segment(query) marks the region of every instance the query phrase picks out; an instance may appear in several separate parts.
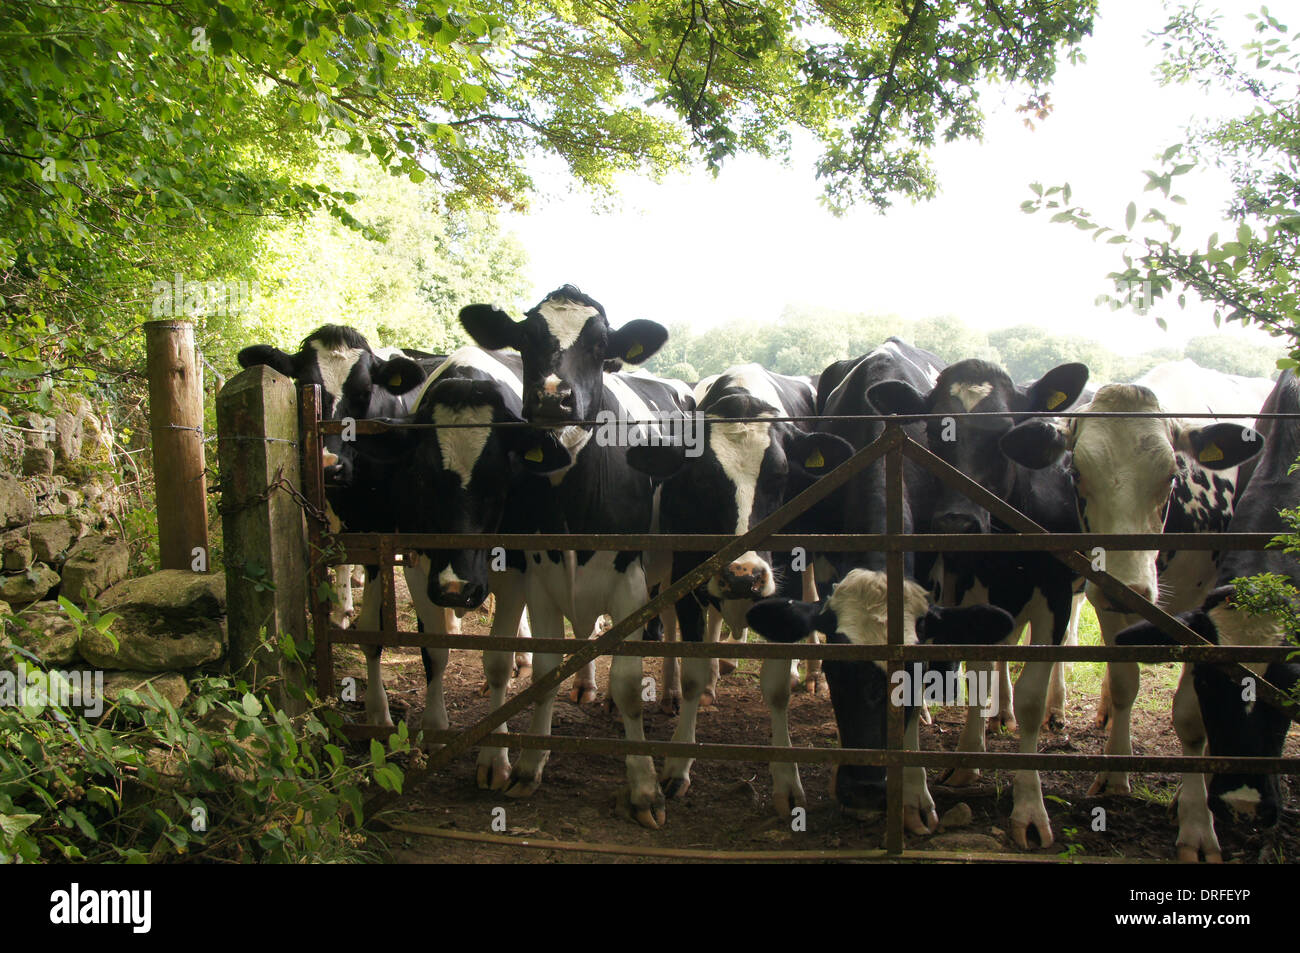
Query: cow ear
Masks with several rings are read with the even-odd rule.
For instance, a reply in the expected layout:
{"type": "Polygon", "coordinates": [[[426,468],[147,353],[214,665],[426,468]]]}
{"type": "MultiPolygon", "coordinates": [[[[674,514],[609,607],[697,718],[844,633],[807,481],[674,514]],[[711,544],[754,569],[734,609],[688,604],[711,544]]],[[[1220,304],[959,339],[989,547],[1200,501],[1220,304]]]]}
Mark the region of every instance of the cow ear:
{"type": "Polygon", "coordinates": [[[972,645],[997,643],[1010,635],[1014,625],[1014,618],[1002,609],[988,605],[975,605],[958,608],[947,608],[931,606],[927,614],[919,619],[916,626],[918,640],[944,644],[972,645]]]}
{"type": "Polygon", "coordinates": [[[642,319],[638,319],[629,322],[609,335],[606,355],[607,359],[618,359],[633,364],[640,364],[652,357],[663,345],[668,337],[668,330],[656,322],[642,319]]]}
{"type": "Polygon", "coordinates": [[[396,395],[404,394],[423,383],[426,377],[424,369],[413,359],[400,355],[380,363],[371,370],[371,379],[379,386],[396,395]]]}
{"type": "Polygon", "coordinates": [[[1215,470],[1226,469],[1237,466],[1250,459],[1264,447],[1264,437],[1252,429],[1233,423],[1217,423],[1204,427],[1180,429],[1175,436],[1176,449],[1190,456],[1204,467],[1215,470]]]}
{"type": "Polygon", "coordinates": [[[784,441],[786,454],[791,467],[802,472],[815,479],[833,470],[852,456],[854,451],[849,443],[836,435],[818,432],[806,433],[791,429],[789,437],[784,441]]]}
{"type": "Polygon", "coordinates": [[[866,397],[872,408],[879,414],[909,415],[927,413],[926,398],[908,383],[897,380],[888,380],[875,384],[867,390],[866,397]]]}
{"type": "Polygon", "coordinates": [[[999,442],[1002,452],[1011,460],[1031,469],[1042,469],[1056,463],[1063,455],[1067,448],[1066,434],[1061,428],[1044,419],[1032,419],[1014,427],[1002,436],[999,442]]]}
{"type": "MultiPolygon", "coordinates": [[[[507,427],[498,430],[507,448],[518,456],[524,469],[537,474],[552,473],[570,466],[573,461],[572,454],[559,440],[555,431],[520,427],[507,427]]],[[[512,418],[518,423],[521,418],[512,418]]]]}
{"type": "Polygon", "coordinates": [[[1081,363],[1065,363],[1050,370],[1037,381],[1026,388],[1029,411],[1063,411],[1077,400],[1086,385],[1089,375],[1087,366],[1081,363]]]}
{"type": "Polygon", "coordinates": [[[523,340],[521,323],[511,319],[507,313],[492,305],[474,304],[461,309],[459,317],[462,325],[476,344],[488,350],[520,349],[523,340]]]}
{"type": "Polygon", "coordinates": [[[267,345],[257,345],[242,349],[236,357],[241,367],[246,369],[258,365],[266,365],[288,377],[295,377],[294,360],[293,356],[286,353],[277,348],[267,345]]]}
{"type": "Polygon", "coordinates": [[[657,480],[665,480],[675,475],[685,464],[685,446],[665,444],[656,446],[649,445],[629,447],[626,459],[631,467],[657,480]]]}
{"type": "Polygon", "coordinates": [[[768,641],[785,642],[796,642],[808,636],[814,629],[830,633],[836,630],[835,614],[832,610],[820,611],[818,604],[779,598],[771,598],[757,601],[746,614],[748,626],[768,641]]]}

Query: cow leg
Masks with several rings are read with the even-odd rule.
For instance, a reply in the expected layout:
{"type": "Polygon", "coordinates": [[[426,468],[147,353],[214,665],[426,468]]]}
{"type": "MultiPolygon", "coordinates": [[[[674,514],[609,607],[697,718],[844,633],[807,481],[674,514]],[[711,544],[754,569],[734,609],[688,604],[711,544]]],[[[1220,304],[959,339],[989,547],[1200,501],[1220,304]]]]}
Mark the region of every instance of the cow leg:
{"type": "MultiPolygon", "coordinates": [[[[985,718],[984,713],[977,699],[967,698],[967,720],[959,737],[958,751],[982,752],[985,750],[985,718]]],[[[942,776],[939,783],[953,787],[965,787],[976,783],[981,776],[979,768],[952,768],[942,776]]],[[[972,678],[971,672],[982,673],[974,676],[977,684],[988,684],[993,672],[993,663],[985,661],[966,662],[966,679],[972,678]]]]}
{"type": "MultiPolygon", "coordinates": [[[[425,733],[448,730],[449,726],[443,687],[443,678],[449,659],[449,650],[445,648],[424,648],[422,653],[427,679],[425,708],[421,724],[422,729],[425,733]]],[[[423,631],[435,632],[445,623],[442,611],[428,596],[429,562],[426,556],[403,566],[404,576],[423,631]]],[[[430,740],[427,734],[423,744],[424,751],[432,751],[441,748],[443,744],[430,740]]]]}
{"type": "Polygon", "coordinates": [[[1101,728],[1105,727],[1109,721],[1111,709],[1110,672],[1109,665],[1103,675],[1094,721],[1094,727],[1101,728]]]}
{"type": "Polygon", "coordinates": [[[340,565],[332,568],[334,588],[336,597],[330,611],[330,620],[332,625],[343,628],[354,618],[354,605],[352,589],[352,565],[340,565]]]}
{"type": "MultiPolygon", "coordinates": [[[[634,741],[645,741],[642,713],[642,682],[644,674],[643,659],[638,656],[614,656],[611,663],[610,692],[622,716],[626,739],[634,741]]],[[[664,797],[657,781],[653,759],[644,755],[626,757],[630,813],[641,826],[652,829],[662,827],[666,818],[664,797]]],[[[643,568],[639,560],[632,563],[620,574],[612,568],[612,556],[608,556],[614,589],[605,602],[614,619],[623,619],[648,602],[648,590],[643,568]]],[[[644,639],[644,628],[639,628],[627,639],[638,641],[644,639]]],[[[588,617],[581,614],[578,622],[588,617]]]]}
{"type": "MultiPolygon", "coordinates": [[[[1026,662],[1015,686],[1015,713],[1020,725],[1020,752],[1035,753],[1046,704],[1046,699],[1053,663],[1041,662],[1026,662]]],[[[1053,834],[1043,798],[1039,771],[1023,770],[1015,773],[1013,785],[1014,799],[1010,830],[1013,841],[1023,849],[1029,849],[1027,834],[1030,825],[1037,831],[1040,845],[1045,848],[1053,843],[1053,834]]],[[[1030,626],[1032,644],[1052,644],[1054,616],[1046,604],[1032,607],[1030,626]]]]}
{"type": "Polygon", "coordinates": [[[1009,671],[1009,663],[1002,661],[997,661],[991,664],[996,671],[999,682],[998,709],[996,715],[990,715],[988,719],[988,727],[992,730],[998,730],[1005,729],[1009,732],[1014,732],[1017,728],[1016,718],[1014,714],[1013,703],[1014,694],[1009,671]]]}
{"type": "MultiPolygon", "coordinates": [[[[926,835],[932,833],[939,824],[934,802],[928,790],[925,768],[918,766],[904,767],[903,801],[904,805],[904,828],[913,834],[926,835]]],[[[915,716],[909,716],[905,725],[904,744],[905,750],[919,751],[919,719],[915,716]]]]}
{"type": "MultiPolygon", "coordinates": [[[[386,694],[383,684],[380,660],[382,648],[376,645],[367,645],[362,647],[367,661],[366,710],[367,723],[373,726],[393,727],[386,694]]],[[[379,629],[382,606],[382,597],[378,567],[367,567],[367,579],[363,592],[361,609],[356,623],[360,629],[373,631],[379,629]]]]}
{"type": "MultiPolygon", "coordinates": [[[[494,579],[495,609],[490,635],[508,637],[522,627],[525,597],[523,575],[516,570],[505,570],[494,579]]],[[[482,654],[486,681],[490,691],[490,704],[493,711],[505,704],[513,669],[513,655],[508,651],[489,651],[482,654]]],[[[482,789],[503,790],[510,781],[510,765],[506,747],[482,746],[477,761],[477,784],[482,789]]],[[[493,734],[505,733],[508,729],[507,722],[502,722],[493,728],[493,734]]]]}
{"type": "MultiPolygon", "coordinates": [[[[707,685],[702,696],[701,704],[706,708],[715,705],[718,693],[717,685],[722,673],[722,659],[711,657],[709,677],[707,685]]],[[[723,618],[720,608],[709,606],[706,616],[706,640],[711,643],[719,643],[721,639],[721,633],[723,618]]],[[[731,664],[734,671],[734,660],[731,664]]]]}
{"type": "MultiPolygon", "coordinates": [[[[683,697],[682,658],[665,656],[662,661],[659,707],[662,714],[677,715],[682,707],[683,697]]],[[[663,624],[663,636],[665,644],[681,641],[680,624],[674,607],[666,606],[660,611],[660,617],[663,624]]]]}
{"type": "MultiPolygon", "coordinates": [[[[1215,831],[1213,817],[1208,804],[1207,777],[1203,774],[1184,774],[1178,795],[1179,830],[1176,847],[1179,862],[1196,863],[1203,854],[1207,863],[1222,863],[1222,853],[1215,831]]],[[[1205,753],[1207,738],[1193,681],[1193,666],[1185,665],[1174,699],[1173,708],[1173,722],[1185,756],[1201,756],[1205,753]]]]}
{"type": "MultiPolygon", "coordinates": [[[[671,741],[694,744],[696,740],[697,713],[710,676],[710,659],[698,657],[682,658],[679,668],[681,698],[680,715],[671,741]]],[[[711,626],[706,623],[706,611],[691,597],[687,597],[676,617],[683,642],[699,643],[702,637],[714,642],[711,626]]],[[[672,798],[685,794],[690,785],[689,773],[694,759],[679,757],[666,758],[661,780],[665,797],[672,798]]]]}
{"type": "MultiPolygon", "coordinates": [[[[770,711],[773,746],[792,747],[788,722],[788,708],[791,692],[789,669],[784,661],[777,659],[764,659],[761,666],[760,684],[764,700],[770,711]]],[[[799,776],[797,763],[792,762],[772,762],[770,766],[773,779],[773,800],[778,814],[788,821],[794,808],[806,808],[806,800],[799,776]]]]}
{"type": "MultiPolygon", "coordinates": [[[[825,677],[822,671],[822,659],[817,659],[806,660],[805,683],[805,689],[812,694],[820,694],[825,696],[829,693],[825,677]]],[[[802,574],[803,600],[814,604],[818,603],[819,599],[815,576],[811,568],[804,570],[802,574]]],[[[822,641],[819,632],[813,631],[812,636],[812,644],[818,644],[822,641]]]]}
{"type": "MultiPolygon", "coordinates": [[[[529,572],[525,574],[525,590],[531,621],[543,638],[562,638],[564,633],[564,615],[553,594],[557,587],[568,589],[568,580],[563,570],[544,562],[536,568],[530,565],[529,572]]],[[[511,771],[505,795],[517,798],[531,796],[540,785],[545,764],[549,755],[549,750],[524,749],[511,771]]],[[[541,695],[534,707],[529,729],[530,734],[550,735],[557,688],[550,688],[541,695]]],[[[562,656],[552,653],[534,652],[534,679],[540,681],[561,664],[562,656]]]]}
{"type": "MultiPolygon", "coordinates": [[[[588,663],[575,674],[569,695],[571,701],[575,704],[592,704],[598,700],[598,691],[594,660],[588,663]]],[[[594,638],[599,636],[602,630],[600,626],[600,613],[598,612],[587,619],[585,615],[578,614],[571,620],[575,638],[594,638]],[[586,636],[579,636],[579,632],[586,632],[586,636]]]]}
{"type": "MultiPolygon", "coordinates": [[[[1130,662],[1109,662],[1107,668],[1103,689],[1109,716],[1109,728],[1105,750],[1106,754],[1131,755],[1131,723],[1132,707],[1139,691],[1140,681],[1139,664],[1130,662]]],[[[1111,794],[1130,794],[1130,780],[1126,771],[1101,771],[1088,790],[1088,796],[1111,794]]],[[[1108,645],[1113,644],[1115,635],[1124,628],[1129,619],[1123,615],[1102,610],[1097,613],[1103,637],[1108,645]]]]}
{"type": "MultiPolygon", "coordinates": [[[[1046,716],[1043,727],[1055,733],[1065,730],[1065,710],[1067,699],[1066,679],[1068,663],[1054,663],[1049,685],[1046,716]]],[[[1078,625],[1085,597],[1081,592],[1073,597],[1070,616],[1063,644],[1069,646],[1078,646],[1078,625]]]]}

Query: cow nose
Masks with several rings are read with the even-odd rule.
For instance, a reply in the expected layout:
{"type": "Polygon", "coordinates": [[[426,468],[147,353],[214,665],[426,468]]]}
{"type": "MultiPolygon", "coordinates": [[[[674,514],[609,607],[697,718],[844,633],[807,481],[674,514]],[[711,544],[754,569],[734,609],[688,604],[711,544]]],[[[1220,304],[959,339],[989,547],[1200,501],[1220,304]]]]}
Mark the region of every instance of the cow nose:
{"type": "Polygon", "coordinates": [[[976,534],[981,532],[980,522],[972,515],[960,513],[944,513],[936,516],[932,522],[933,531],[937,533],[966,534],[976,534]]]}
{"type": "Polygon", "coordinates": [[[535,402],[539,413],[545,416],[567,416],[572,414],[574,407],[572,386],[566,382],[560,380],[552,375],[548,377],[541,390],[536,393],[535,402]]]}
{"type": "Polygon", "coordinates": [[[454,579],[439,583],[437,594],[434,600],[436,604],[448,608],[474,608],[481,604],[486,596],[486,586],[477,583],[454,579]]]}
{"type": "Polygon", "coordinates": [[[1146,601],[1154,603],[1156,594],[1153,586],[1148,583],[1131,583],[1127,585],[1133,592],[1146,601]]]}
{"type": "Polygon", "coordinates": [[[733,562],[718,575],[719,588],[724,596],[730,598],[756,598],[762,595],[768,584],[769,571],[766,566],[733,562]]]}

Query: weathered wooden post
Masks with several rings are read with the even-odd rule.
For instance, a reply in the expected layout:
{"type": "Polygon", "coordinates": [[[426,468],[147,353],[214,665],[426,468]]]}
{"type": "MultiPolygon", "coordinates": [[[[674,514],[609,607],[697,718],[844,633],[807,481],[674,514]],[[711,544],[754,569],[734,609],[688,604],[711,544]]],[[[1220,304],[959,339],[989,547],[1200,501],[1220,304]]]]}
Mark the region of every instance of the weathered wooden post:
{"type": "MultiPolygon", "coordinates": [[[[232,672],[248,667],[244,674],[252,681],[279,676],[282,685],[306,686],[305,670],[300,663],[291,663],[276,648],[285,638],[298,645],[305,645],[307,593],[303,512],[295,498],[279,484],[297,489],[300,479],[296,387],[291,379],[264,365],[249,368],[231,379],[217,396],[218,445],[222,495],[222,517],[228,605],[229,657],[232,672]]],[[[302,709],[299,703],[283,690],[277,703],[293,713],[302,709]]]]}
{"type": "Polygon", "coordinates": [[[161,568],[190,570],[208,564],[208,536],[205,464],[203,441],[203,398],[195,351],[193,325],[183,320],[146,322],[147,372],[149,385],[150,417],[161,568]]]}

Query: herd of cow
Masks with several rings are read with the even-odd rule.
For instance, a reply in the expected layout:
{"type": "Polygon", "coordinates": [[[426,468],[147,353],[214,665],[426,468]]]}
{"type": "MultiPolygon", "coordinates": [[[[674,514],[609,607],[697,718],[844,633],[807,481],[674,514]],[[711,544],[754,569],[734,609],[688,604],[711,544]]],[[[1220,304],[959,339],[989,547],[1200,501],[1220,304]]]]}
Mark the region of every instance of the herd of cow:
{"type": "MultiPolygon", "coordinates": [[[[1255,426],[1131,417],[1057,418],[1025,415],[1073,410],[1208,413],[1249,417],[1261,412],[1300,413],[1300,386],[1289,371],[1274,385],[1208,372],[1188,362],[1160,366],[1135,384],[1112,384],[1087,393],[1087,367],[1067,363],[1020,387],[998,366],[975,359],[951,364],[892,337],[868,355],[832,364],[816,380],[779,376],[751,363],[690,386],[622,368],[651,358],[668,338],[663,326],[641,319],[613,329],[597,301],[566,284],[517,320],[493,306],[463,308],[460,321],[476,344],[446,356],[373,348],[353,329],[327,325],[307,338],[296,355],[263,345],[240,352],[241,365],[265,364],[321,390],[326,418],[387,418],[436,425],[324,442],[327,494],[337,526],[363,532],[741,534],[884,432],[878,415],[936,415],[904,425],[910,437],[1051,532],[1285,531],[1279,511],[1300,501],[1290,468],[1300,454],[1300,419],[1263,420],[1255,426]],[[647,438],[628,446],[594,438],[590,421],[611,413],[651,430],[698,410],[705,434],[696,450],[647,438]]],[[[403,567],[422,630],[454,631],[455,614],[496,595],[492,635],[534,632],[552,637],[593,631],[603,614],[619,620],[645,604],[651,591],[701,565],[706,553],[508,552],[504,570],[484,550],[424,551],[403,567]]],[[[825,553],[799,573],[788,553],[750,551],[736,559],[650,626],[689,641],[717,640],[724,620],[738,637],[748,626],[769,640],[792,642],[821,632],[833,643],[882,644],[886,637],[884,552],[825,553]]],[[[1081,590],[1079,577],[1047,553],[908,554],[904,628],[908,643],[992,644],[1017,639],[1027,625],[1033,644],[1062,644],[1081,590]]],[[[1216,644],[1275,645],[1285,638],[1277,623],[1233,607],[1231,580],[1267,570],[1300,584],[1295,557],[1269,552],[1114,552],[1105,569],[1216,644]]],[[[1186,665],[1172,705],[1175,730],[1188,755],[1280,755],[1290,721],[1287,713],[1253,700],[1216,665],[1186,665]]],[[[1180,860],[1221,860],[1212,809],[1275,824],[1284,801],[1277,776],[1187,775],[1178,799],[1180,860]]],[[[827,661],[823,668],[844,747],[884,747],[889,694],[883,663],[827,661]]],[[[884,465],[877,462],[795,520],[789,532],[864,534],[885,533],[884,465]]],[[[988,512],[908,462],[903,531],[991,534],[1003,528],[988,512]]],[[[1036,752],[1039,729],[1060,719],[1060,682],[1050,663],[1026,663],[1000,716],[1019,725],[1021,752],[1036,752]]],[[[689,788],[691,760],[670,757],[658,776],[650,756],[627,757],[629,811],[646,828],[664,824],[666,800],[689,788]]],[[[680,711],[673,741],[694,742],[697,707],[717,681],[716,663],[692,658],[665,666],[665,695],[680,711]]],[[[484,746],[478,759],[478,784],[522,797],[538,789],[548,752],[526,749],[512,767],[504,747],[484,746]]],[[[1108,753],[1131,754],[1128,725],[1139,682],[1137,663],[1111,663],[1099,719],[1109,720],[1108,753]]],[[[1054,840],[1037,771],[1015,773],[1011,836],[1022,847],[1054,840]]],[[[614,656],[608,690],[630,740],[643,740],[641,657],[614,656]]],[[[1090,583],[1086,589],[1108,645],[1167,642],[1161,631],[1113,605],[1090,583]]],[[[844,765],[833,780],[834,797],[852,811],[880,810],[884,804],[885,769],[844,765]]],[[[759,677],[775,745],[790,745],[786,714],[793,680],[789,663],[768,660],[759,677]]],[[[904,817],[910,833],[929,833],[938,823],[923,768],[905,771],[904,817]]],[[[428,686],[423,728],[448,728],[441,683],[449,652],[424,651],[428,686]]],[[[485,678],[494,709],[503,703],[518,660],[509,652],[484,652],[485,678]]],[[[806,803],[796,764],[773,763],[774,802],[783,814],[806,803]]],[[[376,648],[368,650],[367,718],[375,725],[391,724],[376,648]]],[[[358,626],[378,629],[377,568],[368,567],[358,626]]],[[[958,749],[983,751],[987,718],[972,705],[958,749]]],[[[1253,665],[1253,670],[1286,691],[1300,681],[1300,664],[1253,665]]],[[[554,692],[534,707],[529,733],[550,734],[554,692]]],[[[573,679],[573,701],[596,699],[595,669],[590,665],[573,679]]],[[[1099,774],[1091,793],[1128,793],[1127,773],[1099,774]]],[[[907,707],[906,745],[916,750],[923,708],[907,707]]],[[[561,656],[538,652],[532,662],[539,677],[557,667],[561,656]]],[[[979,773],[967,768],[944,779],[953,786],[970,783],[979,773]]]]}

